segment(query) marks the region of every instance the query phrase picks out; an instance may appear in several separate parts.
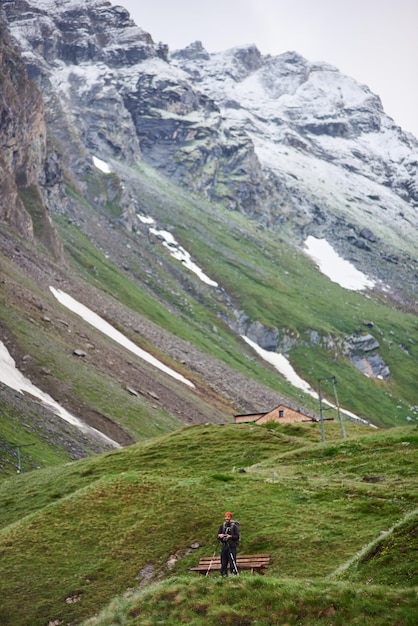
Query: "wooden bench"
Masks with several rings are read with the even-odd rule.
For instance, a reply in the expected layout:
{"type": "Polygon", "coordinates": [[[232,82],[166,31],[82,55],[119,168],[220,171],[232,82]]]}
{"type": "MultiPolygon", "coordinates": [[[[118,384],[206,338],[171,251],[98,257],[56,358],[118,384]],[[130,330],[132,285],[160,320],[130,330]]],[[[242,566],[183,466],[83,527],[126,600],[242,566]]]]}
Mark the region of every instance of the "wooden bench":
{"type": "MultiPolygon", "coordinates": [[[[270,565],[271,558],[271,554],[255,554],[253,555],[238,555],[236,560],[237,564],[238,572],[245,570],[250,570],[253,575],[256,571],[260,574],[264,574],[264,570],[270,565]]],[[[194,571],[198,573],[198,575],[210,575],[211,573],[215,573],[219,574],[220,570],[220,556],[216,556],[214,557],[203,557],[201,558],[197,567],[190,568],[190,571],[194,571]]]]}

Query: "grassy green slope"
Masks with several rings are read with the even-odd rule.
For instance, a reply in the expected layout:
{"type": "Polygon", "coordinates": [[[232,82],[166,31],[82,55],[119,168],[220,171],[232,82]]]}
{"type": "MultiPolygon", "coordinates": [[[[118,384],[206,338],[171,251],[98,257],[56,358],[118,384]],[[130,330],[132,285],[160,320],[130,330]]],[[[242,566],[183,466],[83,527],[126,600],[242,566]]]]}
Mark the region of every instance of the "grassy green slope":
{"type": "MultiPolygon", "coordinates": [[[[112,599],[130,589],[129,597],[116,600],[97,624],[205,624],[299,623],[305,613],[318,620],[332,617],[333,623],[389,624],[384,610],[398,597],[396,624],[412,624],[418,579],[398,566],[400,559],[386,561],[387,575],[376,584],[365,586],[372,577],[369,570],[347,568],[337,576],[338,568],[351,560],[354,555],[417,508],[416,469],[418,430],[414,427],[379,432],[349,424],[347,441],[341,440],[338,424],[327,423],[327,442],[321,443],[318,425],[256,427],[249,425],[192,427],[120,450],[57,468],[25,474],[0,482],[0,623],[4,626],[43,626],[48,623],[77,623],[94,615],[112,599]],[[271,552],[273,564],[264,578],[243,574],[238,581],[228,581],[229,592],[215,578],[202,581],[187,571],[204,555],[211,555],[215,548],[214,533],[225,509],[231,509],[242,524],[242,553],[271,552]],[[134,592],[148,572],[153,584],[145,594],[134,592]],[[176,554],[174,569],[167,566],[176,554]],[[196,541],[202,547],[190,549],[196,541]]],[[[403,558],[409,559],[409,535],[404,532],[403,558]]]]}
{"type": "Polygon", "coordinates": [[[237,579],[228,581],[203,578],[190,585],[188,579],[180,577],[155,585],[152,589],[119,598],[97,617],[84,622],[82,626],[113,626],[120,623],[129,626],[144,626],[162,624],[203,626],[208,625],[259,626],[298,625],[320,626],[331,624],[338,626],[354,625],[363,626],[416,626],[416,591],[412,589],[393,589],[389,587],[363,586],[354,587],[327,581],[275,579],[269,576],[253,577],[244,574],[237,579]]]}
{"type": "MultiPolygon", "coordinates": [[[[407,419],[416,420],[417,338],[416,318],[393,308],[381,297],[350,292],[329,281],[279,233],[269,232],[245,216],[205,202],[173,185],[142,164],[135,172],[137,189],[136,197],[142,211],[156,217],[159,227],[169,228],[209,275],[218,281],[231,296],[233,305],[269,328],[275,327],[297,338],[300,344],[289,351],[290,360],[300,375],[316,389],[318,377],[337,376],[339,400],[342,406],[381,426],[405,425],[407,419]],[[348,334],[370,332],[364,324],[366,320],[374,322],[371,331],[380,344],[380,353],[391,369],[391,379],[387,382],[366,378],[336,350],[327,350],[324,346],[331,337],[337,342],[348,334]],[[316,346],[309,345],[308,333],[314,329],[323,340],[316,346]]],[[[317,412],[317,402],[291,385],[270,367],[266,367],[222,320],[231,313],[219,292],[206,286],[161,248],[160,256],[154,259],[149,249],[159,247],[157,243],[147,244],[140,232],[126,234],[130,246],[139,245],[142,251],[132,272],[141,280],[133,281],[131,273],[120,270],[91,244],[72,221],[55,216],[72,267],[87,281],[118,301],[250,377],[259,381],[299,404],[317,412]],[[188,278],[183,289],[176,279],[180,274],[188,278]]],[[[157,419],[149,420],[149,403],[143,399],[130,397],[115,380],[82,364],[74,368],[68,354],[72,347],[71,338],[62,333],[63,326],[44,323],[38,312],[57,305],[52,295],[42,292],[18,271],[10,260],[2,257],[0,261],[4,281],[0,285],[0,319],[27,355],[42,369],[54,371],[63,389],[67,385],[77,394],[81,403],[112,419],[138,441],[179,427],[179,421],[161,410],[157,419]],[[9,282],[18,283],[34,304],[34,311],[19,309],[18,297],[11,299],[6,287],[9,282]]],[[[70,459],[68,453],[47,442],[25,426],[25,415],[18,415],[1,400],[0,439],[25,444],[37,444],[23,449],[26,467],[55,465],[70,459]]],[[[136,335],[133,340],[162,360],[168,359],[136,335]]],[[[325,394],[332,399],[329,388],[325,394]]]]}
{"type": "MultiPolygon", "coordinates": [[[[418,373],[418,338],[416,317],[393,307],[382,295],[347,291],[323,276],[309,259],[289,242],[285,233],[268,231],[242,214],[226,210],[220,205],[210,204],[163,179],[154,171],[142,164],[136,168],[136,199],[142,211],[155,218],[160,228],[169,229],[210,277],[218,282],[231,297],[236,308],[268,328],[279,328],[281,338],[284,333],[297,339],[298,345],[289,351],[289,358],[298,373],[316,389],[318,378],[335,375],[339,383],[339,400],[343,407],[381,426],[406,425],[406,419],[416,420],[416,380],[418,373]],[[374,380],[366,377],[343,356],[341,344],[345,336],[366,334],[370,332],[380,344],[379,353],[391,369],[391,381],[374,380]],[[313,346],[308,335],[312,330],[318,333],[319,343],[313,346]],[[365,323],[374,323],[371,330],[365,323]]],[[[317,410],[316,402],[269,369],[261,368],[244,356],[253,352],[242,345],[221,319],[232,314],[213,288],[203,287],[201,282],[166,253],[166,268],[171,268],[171,279],[166,271],[163,276],[154,268],[141,287],[135,286],[92,248],[76,229],[62,222],[61,229],[69,255],[87,280],[115,295],[128,306],[140,312],[172,332],[252,377],[280,391],[284,395],[317,410]],[[187,276],[187,287],[182,291],[179,283],[173,284],[173,277],[180,271],[187,276]]],[[[130,245],[145,246],[143,234],[134,234],[130,245]]],[[[131,268],[140,279],[144,274],[144,267],[131,268]]],[[[332,399],[332,394],[325,388],[325,393],[332,399]]]]}

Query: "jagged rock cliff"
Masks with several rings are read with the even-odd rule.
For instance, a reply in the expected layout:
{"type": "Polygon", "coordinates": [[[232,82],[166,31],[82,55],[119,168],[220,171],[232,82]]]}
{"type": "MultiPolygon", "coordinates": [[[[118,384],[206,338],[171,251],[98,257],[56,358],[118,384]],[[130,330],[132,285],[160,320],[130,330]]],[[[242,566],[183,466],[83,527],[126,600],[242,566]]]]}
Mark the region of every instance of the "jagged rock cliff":
{"type": "Polygon", "coordinates": [[[27,239],[40,241],[56,257],[62,258],[62,247],[48,213],[46,202],[47,198],[53,196],[57,182],[57,172],[52,155],[47,155],[47,134],[44,113],[44,104],[39,91],[33,82],[29,80],[26,67],[10,39],[3,13],[0,16],[0,77],[2,85],[0,95],[0,122],[1,126],[0,143],[0,219],[8,224],[27,239]]]}
{"type": "Polygon", "coordinates": [[[168,62],[166,47],[154,44],[150,35],[134,25],[125,10],[100,0],[88,4],[65,2],[58,4],[50,0],[39,3],[21,1],[7,3],[6,9],[12,32],[21,45],[30,76],[42,86],[50,124],[56,139],[65,144],[73,170],[81,176],[91,164],[91,155],[96,154],[106,159],[114,158],[132,163],[143,158],[153,166],[162,170],[178,182],[213,199],[226,201],[231,208],[263,213],[263,206],[270,204],[273,191],[259,165],[252,142],[246,133],[223,120],[215,101],[194,88],[188,75],[168,62]]]}
{"type": "Polygon", "coordinates": [[[4,17],[0,13],[0,46],[1,78],[2,88],[0,94],[1,144],[0,153],[1,197],[0,214],[2,219],[27,238],[33,238],[33,227],[31,218],[18,194],[18,185],[25,186],[37,183],[37,174],[39,170],[39,153],[36,148],[45,136],[45,126],[43,122],[43,104],[39,93],[33,84],[29,83],[24,63],[12,46],[4,17]],[[35,143],[33,150],[28,149],[36,135],[40,138],[35,143]],[[22,102],[27,105],[22,107],[22,102]]]}

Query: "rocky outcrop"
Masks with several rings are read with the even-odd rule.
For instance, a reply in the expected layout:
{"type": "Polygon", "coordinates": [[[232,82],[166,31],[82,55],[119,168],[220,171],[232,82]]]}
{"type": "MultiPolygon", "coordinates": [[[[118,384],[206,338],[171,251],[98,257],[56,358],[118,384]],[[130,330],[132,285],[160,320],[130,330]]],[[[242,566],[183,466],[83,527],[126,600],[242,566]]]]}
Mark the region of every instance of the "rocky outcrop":
{"type": "Polygon", "coordinates": [[[57,258],[63,258],[62,246],[48,213],[45,199],[54,195],[60,182],[60,167],[54,159],[53,153],[47,154],[47,134],[45,122],[43,101],[39,91],[28,77],[25,65],[20,56],[19,51],[12,45],[3,13],[0,13],[0,77],[2,85],[0,96],[0,218],[25,238],[31,241],[35,239],[40,242],[57,258]]]}
{"type": "Polygon", "coordinates": [[[31,185],[36,181],[36,174],[39,169],[39,153],[36,149],[29,150],[29,138],[35,138],[35,145],[41,143],[45,136],[45,128],[43,124],[42,103],[39,93],[28,81],[25,65],[12,45],[8,35],[8,29],[4,17],[0,12],[0,76],[1,80],[0,103],[0,122],[1,126],[0,143],[0,181],[1,189],[0,218],[27,239],[33,239],[33,225],[32,220],[19,195],[19,187],[31,185]],[[26,107],[21,107],[22,101],[26,103],[26,107]]]}
{"type": "Polygon", "coordinates": [[[210,59],[210,56],[203,46],[201,41],[196,41],[183,49],[174,51],[170,56],[174,59],[179,58],[177,59],[199,60],[199,59],[208,60],[210,59]]]}
{"type": "Polygon", "coordinates": [[[117,68],[135,65],[139,62],[154,56],[167,57],[168,48],[161,44],[154,46],[151,36],[132,21],[127,10],[120,6],[113,6],[106,0],[94,0],[86,4],[82,2],[76,3],[69,0],[62,0],[58,3],[53,0],[45,0],[40,4],[36,2],[23,0],[11,0],[6,7],[9,22],[14,23],[14,32],[19,39],[25,41],[36,53],[36,57],[29,65],[35,74],[39,71],[38,59],[43,59],[46,64],[62,60],[69,66],[92,62],[97,64],[104,63],[109,67],[117,68]]]}
{"type": "Polygon", "coordinates": [[[262,348],[266,350],[276,352],[278,344],[279,333],[278,329],[269,329],[263,326],[260,322],[256,321],[249,324],[244,333],[247,337],[258,345],[262,348]]]}
{"type": "MultiPolygon", "coordinates": [[[[45,0],[40,7],[36,2],[10,1],[6,7],[7,15],[13,34],[21,47],[30,76],[41,88],[46,105],[48,125],[57,144],[64,147],[69,167],[78,179],[85,180],[93,170],[91,160],[92,155],[108,158],[121,158],[131,163],[141,158],[139,145],[131,117],[124,104],[123,95],[124,88],[118,72],[126,73],[126,69],[148,59],[166,59],[167,49],[162,45],[154,45],[149,34],[134,25],[126,10],[121,7],[113,7],[109,2],[96,0],[90,3],[76,3],[66,0],[58,5],[52,0],[45,0]]],[[[127,82],[131,82],[135,72],[131,75],[128,70],[127,82]]]]}
{"type": "MultiPolygon", "coordinates": [[[[319,346],[333,354],[336,359],[340,354],[349,359],[365,376],[385,380],[390,380],[390,370],[379,353],[380,344],[370,333],[363,335],[355,334],[342,338],[334,337],[330,335],[322,336],[315,330],[307,330],[302,334],[286,328],[268,328],[258,321],[252,321],[242,312],[234,311],[235,320],[231,324],[236,332],[247,337],[252,341],[265,350],[286,355],[294,348],[300,345],[310,347],[319,346]]],[[[373,323],[369,322],[365,324],[373,327],[373,323]]]]}
{"type": "Polygon", "coordinates": [[[390,372],[389,368],[378,352],[380,346],[376,339],[370,334],[364,335],[355,335],[344,338],[344,356],[348,357],[353,364],[364,374],[372,378],[377,378],[386,380],[390,379],[390,372]]]}

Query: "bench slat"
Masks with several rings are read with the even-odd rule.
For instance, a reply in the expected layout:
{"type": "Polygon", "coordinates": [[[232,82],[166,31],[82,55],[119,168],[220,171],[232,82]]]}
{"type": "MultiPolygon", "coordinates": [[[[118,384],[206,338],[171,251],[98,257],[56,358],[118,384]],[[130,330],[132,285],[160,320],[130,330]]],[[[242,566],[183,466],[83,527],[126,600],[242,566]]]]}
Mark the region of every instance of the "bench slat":
{"type": "MultiPolygon", "coordinates": [[[[253,571],[251,572],[257,571],[260,573],[269,566],[271,559],[271,554],[256,554],[254,555],[237,555],[236,561],[238,569],[247,569],[253,571]]],[[[213,571],[219,570],[221,562],[220,561],[220,556],[214,557],[201,557],[199,564],[197,567],[190,568],[190,571],[194,571],[198,573],[209,573],[213,571]]]]}
{"type": "MultiPolygon", "coordinates": [[[[245,565],[241,565],[237,564],[238,569],[264,569],[268,567],[269,566],[264,563],[249,563],[245,565]]],[[[209,570],[209,565],[199,565],[196,567],[192,567],[191,566],[190,571],[195,572],[205,572],[208,568],[209,570]]],[[[213,564],[210,569],[214,569],[215,570],[219,569],[219,567],[213,567],[213,564]]]]}

